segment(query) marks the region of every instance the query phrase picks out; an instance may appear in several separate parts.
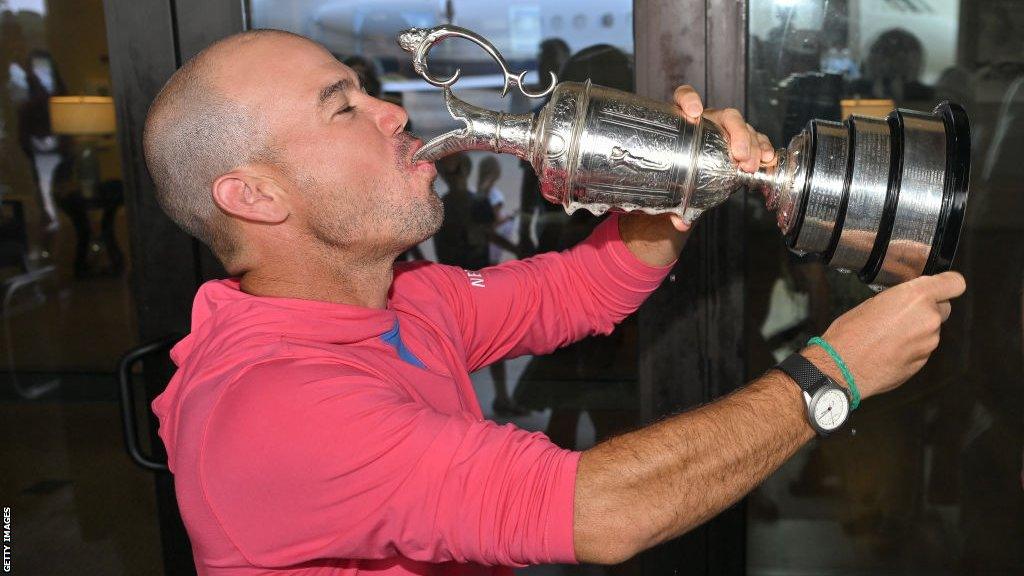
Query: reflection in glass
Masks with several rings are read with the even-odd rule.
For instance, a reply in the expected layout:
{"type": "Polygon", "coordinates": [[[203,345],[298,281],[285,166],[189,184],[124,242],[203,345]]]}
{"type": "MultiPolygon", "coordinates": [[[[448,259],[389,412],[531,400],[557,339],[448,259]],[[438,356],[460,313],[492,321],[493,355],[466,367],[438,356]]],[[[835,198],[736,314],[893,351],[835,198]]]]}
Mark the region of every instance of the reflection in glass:
{"type": "MultiPolygon", "coordinates": [[[[1021,294],[1024,283],[1024,195],[1020,194],[1021,164],[1006,153],[1024,145],[1024,93],[1024,51],[1001,49],[1024,38],[1024,4],[995,0],[979,2],[891,2],[859,0],[781,2],[756,0],[749,3],[748,120],[778,143],[787,142],[812,117],[839,121],[851,113],[884,113],[896,106],[927,111],[946,98],[961,103],[970,115],[973,135],[971,198],[955,268],[964,272],[969,288],[943,329],[943,343],[922,372],[894,393],[870,401],[852,415],[847,433],[811,444],[749,498],[748,572],[754,574],[839,573],[1020,574],[1024,569],[1024,490],[1021,466],[1024,419],[1021,294]]],[[[756,202],[749,202],[747,278],[747,360],[751,375],[757,375],[825,329],[832,319],[871,295],[854,279],[826,270],[818,261],[791,256],[773,233],[771,216],[756,202]]]]}
{"type": "Polygon", "coordinates": [[[119,150],[116,142],[102,1],[48,2],[41,0],[4,0],[0,2],[0,312],[0,363],[0,468],[0,494],[11,511],[14,530],[13,573],[33,574],[89,572],[108,574],[160,573],[161,560],[152,481],[125,457],[120,433],[114,372],[121,353],[133,346],[135,330],[126,269],[128,240],[119,150]]]}

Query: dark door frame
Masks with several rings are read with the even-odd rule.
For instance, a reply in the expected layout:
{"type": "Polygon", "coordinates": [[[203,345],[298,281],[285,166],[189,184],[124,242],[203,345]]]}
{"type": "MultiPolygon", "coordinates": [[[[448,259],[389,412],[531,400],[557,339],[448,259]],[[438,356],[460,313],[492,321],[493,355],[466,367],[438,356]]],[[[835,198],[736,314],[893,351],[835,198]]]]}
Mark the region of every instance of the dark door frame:
{"type": "MultiPolygon", "coordinates": [[[[743,349],[744,323],[744,194],[740,193],[702,217],[668,281],[650,297],[640,311],[640,350],[639,383],[642,415],[646,421],[691,408],[721,396],[741,386],[746,379],[743,349]]],[[[743,108],[746,100],[746,0],[634,0],[634,28],[637,92],[644,96],[669,102],[676,86],[691,84],[702,94],[706,106],[743,108]]],[[[692,532],[643,554],[644,574],[677,574],[740,575],[746,571],[746,516],[743,501],[692,532]]]]}
{"type": "MultiPolygon", "coordinates": [[[[140,342],[149,342],[188,333],[193,296],[204,280],[223,275],[223,269],[207,248],[180,230],[160,209],[144,161],[142,135],[148,107],[165,82],[183,62],[214,40],[243,29],[245,20],[244,0],[209,2],[198,0],[104,0],[113,97],[115,102],[126,194],[125,204],[129,225],[132,264],[131,280],[140,342]]],[[[168,472],[155,472],[156,501],[162,548],[164,573],[168,576],[191,575],[195,570],[191,547],[175,498],[173,478],[168,472]]],[[[145,396],[151,399],[163,390],[174,371],[169,359],[147,361],[144,365],[145,396]]],[[[155,458],[165,461],[167,457],[157,433],[157,421],[149,418],[149,435],[155,458]]]]}
{"type": "MultiPolygon", "coordinates": [[[[179,64],[171,4],[166,0],[105,0],[104,4],[113,95],[116,111],[125,187],[125,208],[129,226],[131,266],[131,282],[140,342],[148,342],[187,331],[191,300],[198,284],[196,261],[196,242],[177,228],[159,209],[144,163],[141,145],[145,116],[150,102],[179,64]]],[[[190,544],[181,519],[174,493],[173,478],[168,472],[155,473],[156,502],[163,556],[163,572],[169,575],[195,574],[190,544]]],[[[169,361],[145,363],[145,398],[152,398],[163,389],[173,370],[169,361]]],[[[149,418],[147,427],[154,458],[165,462],[166,454],[156,432],[155,418],[149,418]]]]}
{"type": "MultiPolygon", "coordinates": [[[[188,332],[192,298],[202,281],[223,275],[222,269],[206,248],[179,230],[160,210],[144,162],[141,140],[145,116],[150,102],[177,67],[212,41],[248,28],[247,0],[105,0],[110,63],[126,186],[126,205],[131,237],[132,275],[140,342],[188,332]]],[[[743,355],[744,289],[743,244],[744,196],[740,194],[702,218],[670,279],[651,297],[639,313],[641,347],[639,377],[641,411],[645,422],[703,403],[736,389],[745,379],[743,355]]],[[[701,92],[708,106],[741,108],[746,99],[746,0],[634,0],[637,93],[668,101],[675,86],[689,82],[701,92]]],[[[741,574],[745,572],[745,513],[742,503],[685,536],[642,555],[644,574],[741,574]]],[[[166,575],[195,574],[191,549],[179,516],[170,474],[157,473],[156,483],[166,575]]],[[[161,391],[172,371],[168,361],[158,366],[146,364],[147,392],[151,398],[161,391]]],[[[162,447],[153,421],[149,431],[155,447],[162,447]]]]}

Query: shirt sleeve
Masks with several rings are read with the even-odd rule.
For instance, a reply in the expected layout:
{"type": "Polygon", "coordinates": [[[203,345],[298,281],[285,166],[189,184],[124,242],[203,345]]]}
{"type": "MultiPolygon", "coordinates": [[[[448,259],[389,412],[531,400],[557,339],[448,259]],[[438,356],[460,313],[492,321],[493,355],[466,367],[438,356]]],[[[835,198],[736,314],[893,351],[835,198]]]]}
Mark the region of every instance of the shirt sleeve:
{"type": "Polygon", "coordinates": [[[579,454],[556,447],[543,435],[466,416],[442,414],[416,401],[400,388],[345,366],[290,360],[261,364],[249,370],[218,402],[205,436],[200,475],[206,500],[225,533],[249,562],[260,567],[281,567],[322,558],[375,560],[399,557],[433,563],[450,561],[509,566],[575,562],[572,531],[575,477],[579,454]]]}
{"type": "Polygon", "coordinates": [[[613,214],[598,226],[583,242],[566,251],[539,255],[528,259],[510,261],[475,272],[451,267],[438,267],[446,277],[450,292],[441,294],[449,299],[460,327],[469,370],[473,371],[501,359],[528,354],[545,354],[590,335],[609,334],[617,323],[636,310],[649,294],[654,291],[673,266],[648,266],[632,254],[619,235],[618,215],[613,214]]]}

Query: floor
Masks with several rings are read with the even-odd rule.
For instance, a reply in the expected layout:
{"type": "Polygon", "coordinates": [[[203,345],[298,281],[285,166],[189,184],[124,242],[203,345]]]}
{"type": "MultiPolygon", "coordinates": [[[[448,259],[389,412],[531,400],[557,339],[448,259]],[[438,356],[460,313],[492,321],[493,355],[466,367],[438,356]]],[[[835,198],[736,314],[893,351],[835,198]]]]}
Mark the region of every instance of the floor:
{"type": "Polygon", "coordinates": [[[160,574],[160,546],[151,475],[133,465],[124,452],[114,378],[105,374],[21,374],[26,385],[59,379],[60,385],[41,398],[29,401],[17,398],[11,392],[9,375],[0,376],[0,459],[0,495],[3,507],[11,507],[13,574],[107,574],[111,575],[160,574]]]}

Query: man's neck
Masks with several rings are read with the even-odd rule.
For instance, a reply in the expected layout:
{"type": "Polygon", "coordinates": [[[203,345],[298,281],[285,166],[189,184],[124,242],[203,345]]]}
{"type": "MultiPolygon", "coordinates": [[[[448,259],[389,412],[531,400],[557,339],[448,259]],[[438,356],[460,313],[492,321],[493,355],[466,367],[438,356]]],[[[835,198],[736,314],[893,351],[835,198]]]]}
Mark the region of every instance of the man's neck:
{"type": "Polygon", "coordinates": [[[388,294],[393,278],[393,268],[394,258],[380,258],[352,257],[344,253],[329,252],[306,258],[298,258],[293,254],[267,258],[265,264],[254,268],[242,274],[240,281],[242,291],[256,296],[283,297],[348,304],[362,307],[382,309],[386,307],[388,294]]]}

